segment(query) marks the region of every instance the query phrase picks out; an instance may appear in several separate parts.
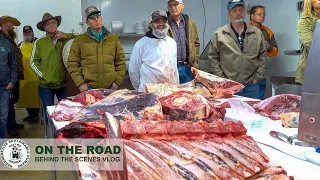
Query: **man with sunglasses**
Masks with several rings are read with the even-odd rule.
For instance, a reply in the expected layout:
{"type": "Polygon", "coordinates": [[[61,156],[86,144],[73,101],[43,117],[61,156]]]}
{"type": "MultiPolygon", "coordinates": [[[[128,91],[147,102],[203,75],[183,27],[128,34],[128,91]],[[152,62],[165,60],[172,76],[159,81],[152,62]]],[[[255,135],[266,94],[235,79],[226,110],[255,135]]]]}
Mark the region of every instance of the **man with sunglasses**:
{"type": "MultiPolygon", "coordinates": [[[[37,28],[41,31],[45,31],[47,34],[35,41],[34,43],[30,60],[30,65],[33,70],[38,78],[38,86],[39,84],[38,92],[44,108],[48,106],[54,105],[54,97],[56,96],[59,101],[67,97],[65,69],[60,56],[61,49],[63,44],[63,40],[74,37],[74,34],[66,34],[63,32],[58,30],[62,20],[62,16],[53,16],[49,13],[45,13],[42,18],[41,22],[37,23],[37,28]]],[[[47,123],[47,116],[45,112],[46,121],[47,123]]]]}
{"type": "Polygon", "coordinates": [[[129,74],[131,82],[135,90],[142,92],[146,91],[146,84],[168,83],[169,84],[179,84],[179,75],[177,67],[177,47],[176,42],[172,38],[167,36],[168,29],[169,29],[167,13],[161,10],[157,10],[152,13],[152,20],[149,26],[150,31],[146,33],[145,37],[141,38],[135,45],[132,52],[130,59],[129,70],[129,74]]]}
{"type": "Polygon", "coordinates": [[[245,85],[244,89],[237,93],[237,95],[243,96],[251,98],[259,99],[259,86],[258,82],[265,78],[266,70],[266,63],[267,59],[266,48],[262,32],[257,27],[248,26],[244,21],[246,11],[245,8],[245,4],[243,0],[229,0],[228,5],[228,15],[231,22],[217,30],[214,34],[209,47],[208,56],[210,62],[211,72],[215,75],[236,81],[245,85]]]}
{"type": "MultiPolygon", "coordinates": [[[[262,25],[262,24],[265,20],[266,13],[265,12],[265,7],[260,5],[259,5],[252,7],[252,9],[250,11],[250,20],[249,24],[258,28],[261,30],[264,36],[267,51],[267,55],[270,57],[275,57],[278,53],[278,47],[275,39],[274,34],[270,29],[265,26],[262,25]]],[[[260,95],[259,99],[263,99],[266,89],[266,78],[265,78],[259,82],[260,94],[260,95]]]]}
{"type": "Polygon", "coordinates": [[[191,67],[198,68],[198,63],[200,58],[199,55],[200,42],[199,40],[198,33],[196,25],[192,19],[188,15],[181,13],[184,8],[184,4],[182,0],[168,0],[167,4],[168,6],[168,21],[170,28],[168,32],[168,36],[172,37],[176,41],[177,45],[177,59],[179,74],[180,83],[185,83],[190,81],[195,77],[191,71],[191,67]]]}
{"type": "Polygon", "coordinates": [[[110,32],[104,27],[102,22],[101,11],[94,6],[90,6],[85,11],[86,17],[86,22],[88,26],[87,32],[76,37],[71,47],[67,65],[67,69],[71,77],[81,92],[83,92],[93,88],[103,88],[118,89],[123,80],[126,70],[125,58],[123,49],[119,39],[116,35],[110,32]]]}

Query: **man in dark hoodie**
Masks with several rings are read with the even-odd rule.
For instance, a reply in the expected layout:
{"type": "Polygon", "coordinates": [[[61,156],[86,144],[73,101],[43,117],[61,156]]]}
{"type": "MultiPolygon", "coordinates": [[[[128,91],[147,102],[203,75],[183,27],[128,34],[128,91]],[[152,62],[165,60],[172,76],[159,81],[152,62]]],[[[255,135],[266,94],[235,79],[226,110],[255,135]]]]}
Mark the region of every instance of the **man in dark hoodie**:
{"type": "Polygon", "coordinates": [[[0,34],[0,139],[2,138],[6,138],[6,131],[7,121],[9,109],[9,96],[10,92],[9,91],[13,88],[17,81],[17,63],[15,57],[15,55],[11,47],[9,41],[4,38],[2,34],[0,34]]]}
{"type": "Polygon", "coordinates": [[[0,19],[1,33],[5,39],[6,38],[10,43],[11,47],[12,48],[16,58],[17,64],[16,69],[17,67],[17,77],[18,79],[15,85],[11,91],[11,94],[9,102],[9,109],[7,126],[8,134],[11,136],[19,136],[19,132],[15,129],[20,129],[24,127],[24,125],[22,124],[17,124],[16,121],[15,107],[14,105],[18,102],[19,96],[19,80],[23,80],[24,78],[23,67],[22,54],[15,41],[14,41],[16,37],[16,34],[14,30],[14,26],[20,26],[21,23],[15,18],[14,18],[10,16],[2,16],[0,19]]]}
{"type": "Polygon", "coordinates": [[[167,13],[161,10],[157,10],[152,13],[152,20],[149,26],[150,31],[146,33],[146,36],[137,41],[134,47],[131,55],[128,69],[130,78],[132,84],[135,89],[142,92],[146,91],[146,84],[168,83],[169,84],[179,84],[179,78],[176,59],[177,59],[177,47],[176,42],[172,38],[167,36],[168,29],[169,29],[167,13]]]}
{"type": "Polygon", "coordinates": [[[199,40],[198,33],[196,25],[193,20],[187,15],[180,12],[184,9],[184,5],[182,0],[168,0],[167,5],[168,3],[168,22],[170,26],[169,30],[168,35],[176,40],[177,46],[177,59],[179,74],[180,83],[185,83],[191,81],[194,77],[192,72],[190,68],[193,67],[198,68],[199,56],[200,41],[199,40]]]}

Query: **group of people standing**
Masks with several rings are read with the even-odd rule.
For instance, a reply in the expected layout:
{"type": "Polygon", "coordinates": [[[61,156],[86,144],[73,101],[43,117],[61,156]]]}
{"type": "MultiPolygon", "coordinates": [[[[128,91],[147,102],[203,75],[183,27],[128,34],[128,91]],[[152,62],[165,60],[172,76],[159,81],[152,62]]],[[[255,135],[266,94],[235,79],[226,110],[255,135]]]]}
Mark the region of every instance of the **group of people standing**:
{"type": "MultiPolygon", "coordinates": [[[[85,11],[86,21],[88,28],[86,32],[80,35],[69,34],[58,30],[63,18],[46,13],[36,27],[41,31],[45,31],[46,35],[38,39],[34,37],[32,26],[23,27],[24,41],[18,45],[15,44],[14,26],[19,26],[20,22],[15,18],[8,16],[1,17],[0,22],[1,27],[0,44],[0,138],[6,137],[6,130],[12,135],[18,135],[16,129],[24,127],[15,122],[14,105],[21,106],[26,102],[33,105],[28,108],[29,115],[26,119],[33,119],[39,116],[38,107],[40,102],[36,99],[38,94],[45,108],[54,104],[55,95],[60,100],[66,98],[66,71],[68,72],[80,92],[98,88],[118,89],[122,82],[126,72],[125,56],[120,40],[115,34],[110,32],[103,26],[101,12],[95,6],[90,6],[85,11]],[[66,41],[74,38],[70,51],[66,69],[60,57],[61,48],[66,41]],[[29,101],[19,96],[19,85],[25,87],[29,86],[26,91],[30,91],[29,101]]],[[[157,10],[152,13],[148,32],[134,46],[130,59],[128,70],[131,82],[135,90],[144,91],[147,83],[163,83],[176,84],[189,82],[195,78],[190,67],[198,68],[200,43],[196,25],[192,18],[182,12],[185,5],[182,0],[167,0],[168,12],[157,10]]],[[[269,58],[277,55],[278,47],[273,32],[262,24],[266,18],[265,7],[260,5],[254,6],[250,11],[250,23],[244,21],[246,13],[244,0],[229,0],[227,8],[230,21],[231,22],[215,31],[209,46],[208,57],[210,68],[210,73],[242,83],[245,87],[238,95],[259,99],[263,99],[266,85],[266,65],[269,58]]],[[[320,10],[319,0],[305,0],[305,6],[302,19],[298,23],[299,36],[302,42],[302,50],[303,54],[297,73],[297,81],[302,83],[304,68],[314,29],[320,10]]]]}

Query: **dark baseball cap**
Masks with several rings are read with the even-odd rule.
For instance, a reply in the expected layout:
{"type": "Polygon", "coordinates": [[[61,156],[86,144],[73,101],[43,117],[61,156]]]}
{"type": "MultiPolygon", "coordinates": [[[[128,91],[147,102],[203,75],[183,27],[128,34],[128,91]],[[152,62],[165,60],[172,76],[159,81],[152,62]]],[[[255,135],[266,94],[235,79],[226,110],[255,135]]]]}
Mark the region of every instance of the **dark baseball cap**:
{"type": "Polygon", "coordinates": [[[157,10],[153,12],[152,13],[151,17],[152,15],[152,21],[153,21],[159,18],[164,17],[162,18],[168,19],[167,13],[165,11],[161,10],[157,10]]]}
{"type": "Polygon", "coordinates": [[[31,26],[27,25],[23,27],[23,32],[28,32],[29,31],[33,32],[33,28],[31,26]]]}
{"type": "Polygon", "coordinates": [[[102,11],[98,10],[98,8],[94,6],[92,6],[88,7],[85,11],[86,17],[87,17],[92,14],[100,13],[102,11]]]}
{"type": "Polygon", "coordinates": [[[245,4],[243,0],[229,0],[228,5],[228,10],[229,10],[236,6],[236,5],[240,5],[245,6],[245,4]]]}

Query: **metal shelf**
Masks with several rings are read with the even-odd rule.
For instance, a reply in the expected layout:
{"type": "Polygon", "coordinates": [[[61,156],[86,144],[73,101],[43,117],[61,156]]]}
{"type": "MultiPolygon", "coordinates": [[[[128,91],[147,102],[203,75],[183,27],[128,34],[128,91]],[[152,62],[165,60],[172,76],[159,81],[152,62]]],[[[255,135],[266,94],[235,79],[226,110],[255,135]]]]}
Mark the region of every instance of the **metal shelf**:
{"type": "Polygon", "coordinates": [[[121,34],[115,34],[119,37],[142,37],[146,34],[141,34],[127,33],[123,33],[121,34]]]}

